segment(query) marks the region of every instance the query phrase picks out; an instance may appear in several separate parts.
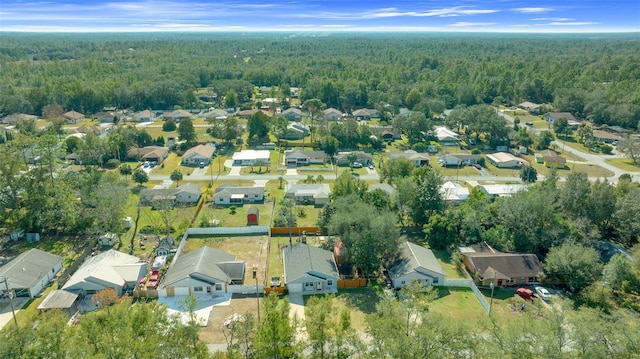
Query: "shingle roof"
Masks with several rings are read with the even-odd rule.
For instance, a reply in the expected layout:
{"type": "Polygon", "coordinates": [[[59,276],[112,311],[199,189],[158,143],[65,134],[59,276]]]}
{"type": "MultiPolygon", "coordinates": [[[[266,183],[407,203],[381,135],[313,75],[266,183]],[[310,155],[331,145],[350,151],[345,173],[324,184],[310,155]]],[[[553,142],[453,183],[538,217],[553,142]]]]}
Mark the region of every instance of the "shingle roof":
{"type": "Polygon", "coordinates": [[[542,271],[542,267],[540,262],[534,254],[518,253],[495,253],[481,252],[463,253],[480,274],[484,278],[497,278],[502,279],[520,277],[537,277],[542,271]]]}
{"type": "Polygon", "coordinates": [[[390,276],[394,279],[412,272],[419,268],[423,268],[436,273],[444,275],[444,271],[432,251],[422,246],[407,241],[400,245],[400,258],[394,263],[390,269],[390,276]]]}
{"type": "Polygon", "coordinates": [[[201,144],[196,146],[189,149],[183,154],[183,158],[186,158],[196,154],[202,156],[206,158],[211,158],[215,152],[215,148],[213,146],[209,145],[205,145],[201,144]]]}
{"type": "Polygon", "coordinates": [[[110,283],[121,286],[128,281],[135,281],[139,278],[135,278],[140,271],[141,259],[118,251],[114,249],[110,249],[93,257],[89,257],[68,280],[65,284],[62,289],[71,288],[75,286],[81,287],[82,282],[95,280],[110,283]]]}
{"type": "Polygon", "coordinates": [[[34,248],[22,253],[1,267],[0,268],[0,277],[4,277],[15,286],[27,288],[31,288],[36,282],[40,281],[44,273],[50,272],[62,259],[60,256],[48,253],[39,249],[34,248]]]}
{"type": "Polygon", "coordinates": [[[293,244],[295,245],[285,247],[283,250],[284,265],[286,281],[290,282],[304,276],[308,273],[313,272],[321,273],[329,276],[338,277],[338,272],[332,252],[316,247],[300,243],[293,244]]]}
{"type": "Polygon", "coordinates": [[[236,279],[240,272],[240,265],[242,268],[242,273],[244,273],[244,261],[236,261],[236,256],[207,246],[205,246],[195,251],[181,254],[175,262],[166,273],[162,285],[164,287],[169,286],[179,281],[196,274],[199,280],[202,276],[223,282],[230,283],[232,279],[236,279]]]}
{"type": "Polygon", "coordinates": [[[77,294],[63,290],[54,290],[47,295],[40,305],[38,305],[37,309],[63,309],[70,308],[78,297],[78,294],[77,294]]]}

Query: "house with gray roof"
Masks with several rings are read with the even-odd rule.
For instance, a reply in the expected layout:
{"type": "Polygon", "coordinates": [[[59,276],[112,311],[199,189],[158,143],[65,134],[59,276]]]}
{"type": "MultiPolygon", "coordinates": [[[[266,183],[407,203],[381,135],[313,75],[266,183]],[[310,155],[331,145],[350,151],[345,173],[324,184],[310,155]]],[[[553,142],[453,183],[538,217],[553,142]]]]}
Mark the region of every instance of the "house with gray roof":
{"type": "Polygon", "coordinates": [[[445,275],[444,271],[431,250],[417,244],[408,241],[401,244],[399,249],[400,253],[399,257],[388,270],[393,287],[397,289],[417,281],[425,286],[443,284],[445,275]]]}
{"type": "Polygon", "coordinates": [[[292,107],[285,110],[280,114],[285,118],[290,121],[300,121],[303,115],[302,111],[300,109],[292,107]]]}
{"type": "Polygon", "coordinates": [[[327,154],[323,151],[314,151],[292,150],[286,150],[284,155],[287,168],[296,168],[297,166],[301,166],[313,164],[326,164],[327,154]]]}
{"type": "Polygon", "coordinates": [[[331,193],[329,184],[322,183],[320,184],[287,184],[285,187],[285,197],[293,199],[297,204],[312,204],[316,206],[322,206],[329,202],[330,195],[331,193]]]}
{"type": "Polygon", "coordinates": [[[232,185],[222,185],[215,189],[214,200],[214,205],[219,205],[223,206],[230,205],[242,206],[246,203],[260,203],[264,202],[264,187],[262,186],[244,187],[232,185]]]}
{"type": "Polygon", "coordinates": [[[133,289],[140,279],[146,275],[147,269],[147,264],[137,257],[117,251],[114,248],[94,256],[88,257],[85,261],[78,269],[65,283],[62,289],[66,291],[78,294],[91,295],[108,288],[111,288],[120,296],[126,291],[133,289]]]}
{"type": "MultiPolygon", "coordinates": [[[[48,253],[39,249],[33,248],[17,256],[0,267],[0,277],[4,277],[9,290],[13,290],[16,296],[33,298],[44,290],[62,268],[62,259],[60,256],[48,253]]],[[[1,284],[0,293],[6,289],[4,283],[1,284]]]]}
{"type": "Polygon", "coordinates": [[[244,283],[245,269],[245,261],[237,260],[235,255],[206,246],[191,252],[181,254],[167,271],[160,285],[161,290],[159,295],[166,295],[172,293],[177,296],[184,295],[203,295],[217,293],[227,293],[229,285],[239,285],[244,283]]]}
{"type": "Polygon", "coordinates": [[[395,159],[402,158],[406,159],[410,161],[417,167],[425,166],[429,165],[430,157],[428,153],[419,153],[413,150],[407,150],[401,153],[389,153],[389,159],[395,159]]]}
{"type": "Polygon", "coordinates": [[[339,166],[350,166],[351,164],[349,157],[351,153],[355,153],[355,161],[360,163],[365,166],[368,166],[369,164],[373,164],[373,157],[371,154],[360,151],[355,151],[351,152],[340,152],[335,156],[336,160],[336,164],[339,166]]]}
{"type": "Polygon", "coordinates": [[[200,186],[194,183],[186,183],[174,188],[162,188],[144,189],[139,192],[139,200],[142,205],[147,205],[156,206],[164,204],[169,205],[193,205],[197,204],[201,196],[202,190],[200,186]]]}
{"type": "Polygon", "coordinates": [[[340,110],[333,108],[328,108],[323,111],[323,118],[326,120],[331,121],[335,121],[340,120],[343,118],[343,114],[340,110]]]}
{"type": "Polygon", "coordinates": [[[285,283],[288,289],[289,293],[312,294],[336,293],[339,275],[336,263],[332,252],[321,248],[301,243],[297,243],[283,248],[284,278],[285,283]]]}

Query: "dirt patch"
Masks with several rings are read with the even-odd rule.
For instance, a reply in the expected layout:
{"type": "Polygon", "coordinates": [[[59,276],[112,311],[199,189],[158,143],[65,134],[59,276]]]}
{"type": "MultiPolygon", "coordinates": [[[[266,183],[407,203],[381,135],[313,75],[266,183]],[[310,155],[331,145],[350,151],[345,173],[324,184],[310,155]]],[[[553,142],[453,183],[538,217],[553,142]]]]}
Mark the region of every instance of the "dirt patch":
{"type": "MultiPolygon", "coordinates": [[[[254,318],[257,318],[257,304],[255,296],[254,297],[246,296],[234,296],[229,306],[217,306],[211,311],[207,327],[201,328],[199,334],[202,341],[208,344],[226,344],[225,334],[228,335],[228,331],[223,332],[223,325],[224,321],[235,313],[242,314],[249,313],[253,314],[254,318]]],[[[260,304],[262,307],[262,298],[260,298],[260,304]]]]}

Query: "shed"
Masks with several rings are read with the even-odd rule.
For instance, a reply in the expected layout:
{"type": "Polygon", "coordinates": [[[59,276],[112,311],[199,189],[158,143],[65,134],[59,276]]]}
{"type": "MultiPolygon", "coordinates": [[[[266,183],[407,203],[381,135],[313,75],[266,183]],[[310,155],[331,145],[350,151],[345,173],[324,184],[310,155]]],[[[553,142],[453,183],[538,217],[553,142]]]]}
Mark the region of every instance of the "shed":
{"type": "Polygon", "coordinates": [[[256,225],[260,224],[259,223],[259,209],[256,207],[252,206],[248,209],[247,218],[247,226],[256,225]]]}

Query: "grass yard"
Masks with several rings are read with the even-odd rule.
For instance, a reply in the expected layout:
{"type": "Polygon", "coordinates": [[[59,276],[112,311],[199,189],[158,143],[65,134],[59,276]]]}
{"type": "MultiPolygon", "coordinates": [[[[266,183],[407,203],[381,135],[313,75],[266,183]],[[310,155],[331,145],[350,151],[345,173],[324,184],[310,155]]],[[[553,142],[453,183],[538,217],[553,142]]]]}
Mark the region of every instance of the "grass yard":
{"type": "Polygon", "coordinates": [[[263,202],[265,203],[251,204],[247,204],[243,206],[236,206],[234,212],[231,211],[229,207],[214,208],[209,204],[203,206],[198,218],[193,225],[203,227],[212,220],[219,220],[219,227],[245,227],[247,224],[247,213],[250,207],[256,207],[259,211],[259,225],[264,226],[269,226],[272,215],[273,202],[263,202]]]}
{"type": "Polygon", "coordinates": [[[351,324],[355,330],[361,332],[366,330],[366,315],[375,312],[375,307],[379,300],[380,299],[377,293],[370,287],[363,287],[365,288],[340,289],[333,302],[333,306],[334,320],[338,321],[342,309],[346,309],[350,312],[351,324]]]}
{"type": "Polygon", "coordinates": [[[284,278],[282,255],[282,247],[289,245],[289,238],[287,237],[277,236],[279,237],[270,237],[270,246],[268,256],[267,258],[268,262],[268,269],[267,278],[276,277],[284,278]]]}
{"type": "Polygon", "coordinates": [[[573,162],[568,162],[566,167],[562,169],[558,169],[557,174],[560,177],[565,177],[569,175],[572,171],[585,173],[589,177],[597,177],[601,178],[613,176],[614,174],[613,172],[602,167],[597,165],[585,164],[576,163],[575,166],[573,162]]]}
{"type": "MultiPolygon", "coordinates": [[[[438,164],[432,166],[435,170],[441,173],[443,177],[454,178],[460,176],[476,176],[480,173],[472,166],[463,166],[459,168],[453,167],[444,167],[438,164]]],[[[431,162],[436,164],[437,162],[431,162]]]]}
{"type": "Polygon", "coordinates": [[[155,167],[150,174],[157,175],[170,175],[173,170],[177,169],[181,171],[183,175],[183,178],[192,173],[195,167],[191,166],[184,166],[180,165],[182,158],[172,151],[165,160],[160,165],[155,167]]]}
{"type": "Polygon", "coordinates": [[[453,278],[466,277],[466,271],[464,275],[460,273],[453,262],[449,253],[445,250],[432,250],[435,256],[442,267],[445,273],[445,277],[449,278],[453,278]]]}
{"type": "Polygon", "coordinates": [[[640,172],[640,164],[633,164],[632,160],[628,158],[610,158],[612,159],[607,159],[606,162],[612,165],[629,172],[640,172]]]}
{"type": "MultiPolygon", "coordinates": [[[[258,304],[255,297],[233,297],[229,306],[216,306],[211,312],[209,318],[208,326],[199,328],[199,336],[202,341],[209,344],[225,344],[227,343],[225,335],[229,335],[228,329],[223,327],[225,320],[236,313],[241,314],[251,313],[255,319],[257,318],[258,304]]],[[[259,298],[260,308],[262,308],[262,298],[259,298]]]]}

